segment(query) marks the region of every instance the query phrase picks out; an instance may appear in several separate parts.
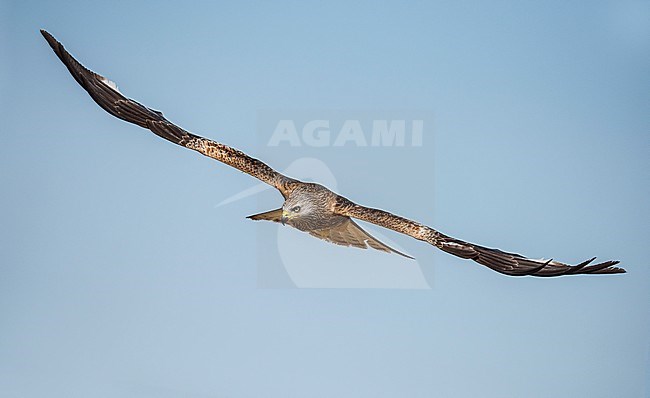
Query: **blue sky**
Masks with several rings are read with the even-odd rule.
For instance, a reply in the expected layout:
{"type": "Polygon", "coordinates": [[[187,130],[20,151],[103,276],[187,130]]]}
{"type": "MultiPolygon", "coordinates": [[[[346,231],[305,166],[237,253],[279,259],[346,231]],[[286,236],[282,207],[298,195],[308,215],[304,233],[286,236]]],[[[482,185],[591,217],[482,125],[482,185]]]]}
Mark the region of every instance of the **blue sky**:
{"type": "MultiPolygon", "coordinates": [[[[436,2],[227,3],[221,2],[0,2],[0,107],[2,114],[0,170],[0,394],[9,397],[242,397],[477,396],[510,397],[649,397],[650,372],[650,271],[647,260],[649,175],[650,12],[648,2],[436,2]],[[550,279],[510,278],[440,252],[421,242],[387,232],[387,236],[417,258],[431,289],[331,289],[261,288],[259,281],[267,227],[243,217],[279,205],[280,196],[267,193],[216,208],[214,204],[256,184],[252,178],[158,139],[146,131],[117,120],[98,108],[68,74],[37,31],[47,28],[84,64],[116,81],[124,93],[165,114],[182,127],[260,156],[281,170],[301,152],[268,148],[259,112],[399,111],[432,113],[422,148],[305,149],[332,167],[339,192],[352,199],[408,216],[460,238],[529,255],[575,262],[594,256],[619,259],[630,273],[620,276],[587,276],[550,279]]],[[[337,259],[348,249],[330,246],[337,259]]]]}

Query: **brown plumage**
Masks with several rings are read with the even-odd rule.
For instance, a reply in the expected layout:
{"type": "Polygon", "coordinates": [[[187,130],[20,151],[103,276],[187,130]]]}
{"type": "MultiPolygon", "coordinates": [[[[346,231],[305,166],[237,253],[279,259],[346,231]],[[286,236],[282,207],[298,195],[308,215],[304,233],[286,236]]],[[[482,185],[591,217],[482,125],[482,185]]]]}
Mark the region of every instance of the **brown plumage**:
{"type": "Polygon", "coordinates": [[[607,261],[599,264],[589,265],[594,259],[575,265],[570,265],[551,260],[537,260],[527,258],[521,255],[484,247],[450,237],[419,223],[382,210],[360,206],[318,184],[301,182],[283,175],[262,162],[226,145],[192,134],[168,121],[162,114],[122,95],[113,82],[87,69],[72,57],[58,41],[46,31],[40,30],[44,37],[75,79],[88,93],[97,104],[113,116],[147,129],[166,140],[193,150],[231,166],[260,180],[278,189],[286,201],[281,208],[247,217],[254,220],[266,220],[286,224],[324,240],[340,245],[391,252],[410,258],[374,238],[361,228],[352,218],[363,220],[398,232],[428,243],[446,252],[465,259],[471,259],[500,273],[515,276],[554,276],[576,274],[605,274],[624,273],[625,269],[614,267],[619,261],[607,261]]]}

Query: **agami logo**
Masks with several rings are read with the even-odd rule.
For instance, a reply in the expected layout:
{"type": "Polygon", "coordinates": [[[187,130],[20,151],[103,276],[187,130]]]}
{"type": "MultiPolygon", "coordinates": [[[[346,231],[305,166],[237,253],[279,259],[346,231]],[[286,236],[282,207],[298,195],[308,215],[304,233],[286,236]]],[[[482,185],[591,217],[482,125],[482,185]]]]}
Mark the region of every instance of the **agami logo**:
{"type": "Polygon", "coordinates": [[[290,119],[280,119],[276,125],[267,145],[273,147],[286,145],[293,147],[305,146],[316,147],[341,147],[345,146],[368,147],[403,147],[407,146],[422,147],[423,128],[424,124],[420,119],[409,120],[401,119],[393,120],[383,119],[364,122],[356,119],[348,119],[338,123],[325,119],[310,120],[301,125],[290,119]]]}

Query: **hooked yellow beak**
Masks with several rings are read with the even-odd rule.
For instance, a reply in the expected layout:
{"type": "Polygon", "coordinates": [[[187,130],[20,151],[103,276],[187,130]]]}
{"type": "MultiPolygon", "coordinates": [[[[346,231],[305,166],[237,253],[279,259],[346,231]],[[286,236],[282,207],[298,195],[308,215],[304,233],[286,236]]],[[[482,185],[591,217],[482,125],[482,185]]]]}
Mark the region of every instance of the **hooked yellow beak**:
{"type": "Polygon", "coordinates": [[[282,213],[281,221],[282,225],[285,225],[288,220],[289,220],[290,216],[289,212],[288,212],[285,210],[283,210],[282,213]]]}

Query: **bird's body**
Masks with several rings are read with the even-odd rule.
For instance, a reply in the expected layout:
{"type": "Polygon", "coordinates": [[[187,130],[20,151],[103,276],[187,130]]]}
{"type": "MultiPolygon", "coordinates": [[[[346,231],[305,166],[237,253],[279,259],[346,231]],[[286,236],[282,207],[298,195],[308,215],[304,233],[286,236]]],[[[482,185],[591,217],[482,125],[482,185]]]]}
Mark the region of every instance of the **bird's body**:
{"type": "Polygon", "coordinates": [[[124,96],[112,81],[87,69],[72,57],[58,41],[48,33],[42,30],[42,34],[75,79],[88,93],[97,104],[113,116],[147,129],[167,140],[222,162],[254,177],[276,188],[284,198],[283,207],[247,217],[254,220],[266,220],[285,224],[324,240],[340,245],[374,249],[409,257],[375,239],[354,222],[353,218],[379,225],[428,243],[444,251],[459,257],[473,260],[498,272],[514,276],[530,275],[537,276],[554,276],[574,274],[604,274],[625,273],[622,268],[614,267],[619,261],[608,261],[590,266],[592,259],[574,266],[551,260],[531,259],[521,255],[484,247],[447,236],[430,227],[383,210],[361,206],[319,184],[300,181],[283,175],[261,161],[227,145],[192,134],[170,122],[162,114],[124,96]]]}

